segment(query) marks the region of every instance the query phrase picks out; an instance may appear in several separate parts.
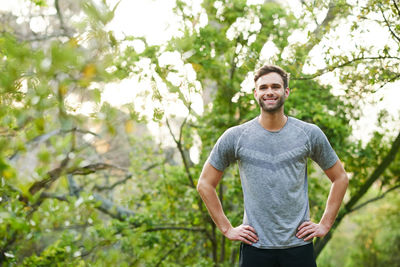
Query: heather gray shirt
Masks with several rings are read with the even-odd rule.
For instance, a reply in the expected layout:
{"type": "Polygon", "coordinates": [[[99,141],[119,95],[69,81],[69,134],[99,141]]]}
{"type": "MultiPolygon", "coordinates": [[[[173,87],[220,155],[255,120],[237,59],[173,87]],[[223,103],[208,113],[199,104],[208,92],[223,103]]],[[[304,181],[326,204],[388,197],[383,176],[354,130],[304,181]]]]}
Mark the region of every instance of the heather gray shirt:
{"type": "Polygon", "coordinates": [[[324,171],[335,164],[338,158],[326,137],[318,126],[298,120],[289,116],[287,122],[281,130],[274,132],[265,129],[259,124],[258,117],[248,122],[228,129],[218,140],[210,154],[208,162],[217,169],[222,171],[237,160],[238,163],[244,198],[244,214],[243,223],[254,227],[260,240],[252,245],[259,248],[286,248],[304,245],[309,243],[295,237],[297,227],[304,221],[310,220],[308,197],[307,174],[307,158],[309,157],[317,163],[324,171]]]}

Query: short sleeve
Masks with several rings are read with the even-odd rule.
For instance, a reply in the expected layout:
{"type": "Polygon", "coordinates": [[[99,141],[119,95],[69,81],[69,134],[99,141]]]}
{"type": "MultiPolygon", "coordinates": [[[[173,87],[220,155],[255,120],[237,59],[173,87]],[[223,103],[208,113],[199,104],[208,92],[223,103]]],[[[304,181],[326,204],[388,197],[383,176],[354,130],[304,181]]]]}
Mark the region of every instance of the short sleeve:
{"type": "Polygon", "coordinates": [[[224,171],[228,166],[236,161],[235,152],[235,143],[236,137],[234,128],[230,128],[221,135],[214,146],[212,150],[208,159],[208,162],[219,171],[224,171]]]}
{"type": "Polygon", "coordinates": [[[339,159],[337,155],[331,146],[326,136],[318,126],[314,125],[313,124],[313,128],[311,132],[311,153],[310,158],[314,161],[324,170],[328,169],[334,165],[337,161],[339,159]]]}

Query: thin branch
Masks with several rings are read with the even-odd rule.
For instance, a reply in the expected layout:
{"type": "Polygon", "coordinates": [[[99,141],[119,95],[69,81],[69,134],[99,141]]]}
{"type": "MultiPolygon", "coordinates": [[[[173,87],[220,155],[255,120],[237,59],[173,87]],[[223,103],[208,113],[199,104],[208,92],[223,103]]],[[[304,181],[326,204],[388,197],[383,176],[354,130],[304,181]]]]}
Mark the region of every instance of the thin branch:
{"type": "MultiPolygon", "coordinates": [[[[85,134],[89,134],[99,137],[99,135],[93,132],[87,130],[83,130],[76,127],[75,127],[68,130],[57,129],[41,135],[37,136],[26,143],[26,145],[32,145],[42,143],[46,141],[51,138],[51,137],[59,134],[63,134],[73,132],[77,132],[85,134]]],[[[9,159],[10,161],[18,159],[17,158],[18,152],[17,150],[9,159]]]]}
{"type": "Polygon", "coordinates": [[[183,127],[187,120],[187,117],[186,117],[180,128],[179,140],[178,141],[173,133],[170,125],[168,119],[166,119],[166,123],[170,133],[176,144],[181,156],[185,169],[186,172],[191,185],[193,188],[197,188],[196,187],[194,183],[194,180],[191,174],[187,160],[183,150],[181,140],[183,127]]]}
{"type": "Polygon", "coordinates": [[[55,0],[54,5],[55,3],[55,8],[57,13],[57,17],[59,18],[60,23],[60,27],[67,36],[70,37],[70,36],[64,22],[63,16],[59,5],[59,0],[55,0]]]}
{"type": "Polygon", "coordinates": [[[47,178],[44,179],[36,182],[29,188],[29,192],[33,195],[37,192],[43,188],[47,188],[56,180],[60,177],[68,164],[70,159],[68,155],[62,161],[59,167],[56,168],[52,170],[47,173],[47,178]]]}
{"type": "Polygon", "coordinates": [[[68,202],[67,196],[65,195],[55,194],[46,192],[42,192],[40,195],[40,198],[44,199],[48,198],[52,199],[56,199],[60,201],[68,202]]]}
{"type": "MultiPolygon", "coordinates": [[[[108,215],[113,218],[115,218],[121,221],[125,221],[127,217],[132,217],[136,213],[124,207],[116,205],[113,201],[109,200],[98,194],[94,193],[92,195],[95,201],[97,201],[99,205],[96,206],[97,209],[108,215]]],[[[37,203],[41,203],[44,199],[48,198],[53,199],[57,199],[63,201],[69,202],[69,201],[66,195],[60,195],[42,192],[37,203]]],[[[69,175],[68,178],[70,190],[70,194],[78,197],[80,193],[84,190],[77,185],[73,179],[72,175],[69,175]]],[[[139,225],[133,224],[135,227],[139,225]]]]}
{"type": "Polygon", "coordinates": [[[76,182],[73,177],[73,175],[69,174],[67,175],[68,185],[69,193],[71,196],[75,196],[78,197],[80,192],[81,190],[82,192],[82,187],[79,187],[79,186],[76,182]]]}
{"type": "Polygon", "coordinates": [[[398,189],[396,188],[400,188],[400,184],[389,189],[380,195],[376,197],[370,199],[358,205],[349,211],[350,212],[356,211],[357,210],[365,206],[370,203],[381,199],[385,197],[385,195],[392,191],[398,189]]]}
{"type": "Polygon", "coordinates": [[[82,228],[84,229],[88,227],[88,226],[92,226],[88,223],[83,223],[85,224],[78,224],[66,226],[61,226],[55,227],[50,230],[55,231],[63,231],[67,229],[82,229],[82,228]]]}
{"type": "Polygon", "coordinates": [[[118,181],[111,185],[107,186],[102,186],[96,185],[92,188],[95,190],[100,191],[111,190],[115,188],[115,187],[119,185],[124,184],[130,179],[134,176],[131,174],[127,174],[124,179],[118,181]]]}
{"type": "Polygon", "coordinates": [[[400,78],[400,74],[398,74],[396,75],[387,81],[379,87],[376,91],[380,90],[381,89],[389,83],[393,82],[394,81],[398,79],[396,78],[400,78]]]}
{"type": "Polygon", "coordinates": [[[378,4],[378,6],[381,12],[383,17],[386,24],[389,29],[390,32],[395,39],[397,39],[398,42],[400,42],[400,37],[396,35],[396,34],[392,29],[390,26],[390,25],[387,19],[381,6],[381,4],[378,4]]]}
{"type": "MultiPolygon", "coordinates": [[[[166,118],[166,123],[170,133],[176,144],[181,156],[185,169],[188,178],[192,187],[192,188],[196,188],[193,177],[191,173],[182,147],[181,140],[183,126],[186,122],[187,117],[184,122],[181,126],[180,128],[181,132],[179,136],[181,137],[178,141],[172,131],[171,127],[169,123],[168,118],[166,118]]],[[[213,228],[215,225],[214,223],[208,215],[208,213],[205,213],[203,209],[202,202],[201,198],[198,198],[198,203],[200,210],[205,222],[209,222],[213,228]]],[[[207,231],[205,231],[206,236],[209,238],[212,243],[215,243],[215,235],[216,234],[212,235],[207,231]]],[[[188,107],[189,111],[189,115],[190,113],[190,106],[188,107]]]]}
{"type": "Polygon", "coordinates": [[[157,227],[146,229],[145,232],[166,231],[164,230],[180,230],[189,231],[200,232],[204,232],[206,231],[205,228],[196,227],[192,227],[174,226],[159,226],[161,227],[157,227]]]}
{"type": "MultiPolygon", "coordinates": [[[[134,176],[130,173],[128,173],[124,178],[118,181],[111,185],[107,186],[102,186],[96,185],[92,188],[99,191],[110,190],[114,189],[117,186],[125,183],[134,176]]],[[[160,164],[164,164],[167,160],[166,158],[162,163],[156,163],[152,164],[143,170],[145,171],[149,171],[154,168],[160,165],[160,164]]]]}
{"type": "Polygon", "coordinates": [[[231,67],[229,77],[229,78],[232,82],[237,66],[236,62],[235,62],[238,55],[242,50],[243,49],[243,45],[242,47],[238,53],[236,53],[236,49],[238,44],[240,44],[239,42],[239,38],[240,38],[241,37],[236,38],[235,49],[235,51],[232,58],[231,63],[231,67]]]}
{"type": "Polygon", "coordinates": [[[166,123],[170,133],[175,143],[178,144],[179,142],[176,138],[172,131],[171,126],[170,126],[168,118],[166,118],[166,123]]]}
{"type": "Polygon", "coordinates": [[[124,172],[128,172],[128,170],[124,168],[120,167],[116,165],[105,163],[99,162],[101,163],[98,163],[90,164],[80,168],[73,168],[68,170],[67,172],[68,174],[79,175],[86,175],[97,172],[98,171],[108,169],[116,169],[124,172]]]}
{"type": "Polygon", "coordinates": [[[84,130],[77,128],[73,128],[72,130],[76,132],[78,132],[84,134],[90,134],[97,137],[101,137],[99,135],[93,132],[88,130],[84,130]]]}
{"type": "Polygon", "coordinates": [[[396,2],[396,0],[393,0],[394,5],[397,11],[399,16],[400,16],[400,10],[396,2]]]}
{"type": "Polygon", "coordinates": [[[28,42],[30,43],[33,42],[47,41],[53,38],[66,37],[70,37],[70,36],[66,34],[62,34],[58,33],[56,34],[52,34],[48,35],[38,36],[33,38],[29,38],[25,39],[24,37],[18,36],[17,37],[19,41],[28,42]]]}
{"type": "MultiPolygon", "coordinates": [[[[126,218],[135,216],[135,212],[132,211],[124,207],[119,206],[114,203],[110,200],[105,198],[98,194],[94,193],[93,192],[93,197],[98,201],[100,202],[100,206],[95,207],[104,213],[107,214],[113,218],[115,218],[121,221],[127,220],[126,219],[126,218]]],[[[133,225],[137,226],[136,224],[133,225]]]]}
{"type": "Polygon", "coordinates": [[[315,74],[301,77],[291,77],[291,80],[306,80],[313,79],[322,75],[328,72],[330,72],[338,68],[344,67],[358,61],[369,60],[376,60],[391,59],[395,59],[400,60],[400,57],[390,56],[379,56],[375,57],[367,57],[353,58],[352,60],[345,62],[341,64],[330,66],[326,68],[318,70],[315,74]]]}

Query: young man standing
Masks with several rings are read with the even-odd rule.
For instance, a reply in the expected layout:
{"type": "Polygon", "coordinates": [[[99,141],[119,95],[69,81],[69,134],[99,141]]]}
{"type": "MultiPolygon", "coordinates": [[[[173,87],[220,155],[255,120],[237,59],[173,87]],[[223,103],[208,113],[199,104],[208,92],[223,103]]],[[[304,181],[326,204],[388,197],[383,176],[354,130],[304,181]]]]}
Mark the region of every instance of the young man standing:
{"type": "Polygon", "coordinates": [[[228,239],[241,241],[240,256],[240,266],[305,266],[316,266],[313,251],[312,238],[325,236],[333,224],[341,204],[348,185],[348,178],[342,165],[323,132],[315,125],[284,115],[284,102],[289,97],[288,74],[278,66],[266,65],[256,71],[254,96],[260,105],[260,115],[252,120],[241,125],[230,128],[219,138],[203,168],[197,188],[212,218],[219,229],[228,239]],[[242,225],[233,227],[225,215],[215,189],[222,177],[226,167],[236,161],[238,162],[244,198],[244,216],[242,225]],[[316,223],[310,221],[307,184],[307,170],[306,166],[308,157],[315,161],[324,171],[332,183],[325,210],[320,222],[316,223]]]}

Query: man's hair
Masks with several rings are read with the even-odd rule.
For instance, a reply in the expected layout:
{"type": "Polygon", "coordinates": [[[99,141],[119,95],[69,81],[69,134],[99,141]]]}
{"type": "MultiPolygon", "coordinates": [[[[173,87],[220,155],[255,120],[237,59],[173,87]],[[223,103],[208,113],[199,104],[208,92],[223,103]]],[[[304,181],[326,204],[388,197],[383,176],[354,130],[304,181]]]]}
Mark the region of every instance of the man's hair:
{"type": "Polygon", "coordinates": [[[289,74],[284,70],[278,66],[274,65],[264,65],[256,71],[254,78],[254,80],[255,84],[257,80],[261,77],[269,73],[274,72],[280,75],[284,83],[284,88],[288,88],[289,82],[289,74]]]}

